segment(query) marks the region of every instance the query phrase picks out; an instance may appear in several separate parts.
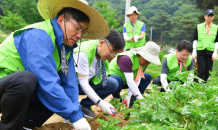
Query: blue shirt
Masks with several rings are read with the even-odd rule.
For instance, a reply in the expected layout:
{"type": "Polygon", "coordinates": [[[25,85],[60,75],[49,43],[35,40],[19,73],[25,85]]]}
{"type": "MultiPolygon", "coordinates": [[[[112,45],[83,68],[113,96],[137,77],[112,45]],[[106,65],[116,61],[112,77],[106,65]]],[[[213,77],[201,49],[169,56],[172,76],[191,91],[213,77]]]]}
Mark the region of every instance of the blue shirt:
{"type": "MultiPolygon", "coordinates": [[[[53,57],[54,47],[53,43],[50,36],[43,30],[34,28],[35,29],[30,29],[25,31],[21,34],[14,36],[14,43],[21,58],[23,64],[26,70],[32,72],[37,76],[39,85],[36,90],[38,96],[42,103],[50,110],[66,119],[70,119],[71,122],[75,122],[82,118],[84,114],[81,110],[80,103],[78,100],[79,96],[79,92],[77,78],[75,70],[74,61],[71,54],[68,60],[69,70],[69,77],[67,78],[63,72],[57,73],[56,70],[57,66],[53,57]]],[[[63,33],[60,27],[57,22],[57,17],[51,20],[54,29],[54,33],[56,37],[56,44],[60,55],[61,50],[64,45],[63,37],[63,33]]],[[[73,49],[78,46],[75,44],[71,47],[66,47],[66,55],[70,50],[73,55],[73,49]]]]}
{"type": "MultiPolygon", "coordinates": [[[[141,31],[147,32],[146,31],[145,24],[143,22],[143,25],[141,29],[141,31]]],[[[123,33],[127,33],[126,29],[123,25],[123,33]]],[[[132,24],[133,28],[134,26],[131,22],[130,20],[130,23],[132,24]]]]}

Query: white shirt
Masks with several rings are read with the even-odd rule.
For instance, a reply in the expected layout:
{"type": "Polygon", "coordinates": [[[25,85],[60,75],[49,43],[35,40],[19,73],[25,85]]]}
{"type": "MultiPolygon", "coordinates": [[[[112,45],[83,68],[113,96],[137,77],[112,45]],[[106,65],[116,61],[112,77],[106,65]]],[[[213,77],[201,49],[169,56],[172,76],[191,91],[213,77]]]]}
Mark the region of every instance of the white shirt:
{"type": "Polygon", "coordinates": [[[75,67],[77,73],[84,74],[82,75],[87,75],[90,77],[88,78],[90,82],[90,79],[96,75],[95,72],[95,71],[97,60],[95,56],[91,66],[89,68],[88,56],[83,52],[78,52],[74,54],[73,55],[75,61],[78,65],[78,67],[75,67]],[[79,55],[79,61],[78,58],[78,53],[79,55]],[[78,64],[77,62],[78,59],[78,64]]]}

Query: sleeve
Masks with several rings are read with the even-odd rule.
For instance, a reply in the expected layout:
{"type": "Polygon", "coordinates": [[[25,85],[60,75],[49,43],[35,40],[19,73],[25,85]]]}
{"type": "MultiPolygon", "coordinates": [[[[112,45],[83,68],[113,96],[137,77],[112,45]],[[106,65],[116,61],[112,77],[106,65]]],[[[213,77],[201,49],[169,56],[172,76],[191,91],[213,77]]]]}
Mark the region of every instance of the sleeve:
{"type": "Polygon", "coordinates": [[[218,42],[218,32],[217,30],[216,40],[215,38],[215,43],[218,42]]]}
{"type": "Polygon", "coordinates": [[[167,59],[165,58],[162,64],[161,74],[168,74],[169,68],[167,66],[167,59]]]}
{"type": "Polygon", "coordinates": [[[85,75],[89,75],[89,69],[88,56],[83,52],[79,52],[81,53],[77,53],[73,54],[74,60],[77,61],[78,61],[78,66],[75,68],[77,73],[79,73],[85,75]]]}
{"type": "Polygon", "coordinates": [[[126,29],[123,25],[123,33],[127,33],[126,30],[126,29]]]}
{"type": "Polygon", "coordinates": [[[194,62],[193,59],[191,63],[188,67],[187,70],[189,71],[194,69],[194,62]]]}
{"type": "Polygon", "coordinates": [[[84,114],[81,111],[79,100],[78,102],[79,93],[76,74],[75,72],[74,63],[71,56],[69,60],[69,75],[68,79],[61,71],[60,78],[56,70],[57,65],[53,57],[54,46],[50,37],[45,31],[38,29],[32,29],[24,32],[20,42],[20,46],[18,47],[18,51],[21,57],[21,59],[24,64],[25,69],[35,74],[38,78],[38,82],[39,84],[36,90],[38,96],[41,102],[50,110],[66,119],[70,119],[71,122],[75,122],[83,117],[84,114]]]}
{"type": "Polygon", "coordinates": [[[194,31],[194,34],[193,41],[195,40],[199,40],[198,39],[197,27],[196,27],[194,31]]]}
{"type": "Polygon", "coordinates": [[[126,72],[133,72],[132,69],[132,63],[129,57],[124,55],[125,56],[120,56],[117,61],[118,66],[119,66],[121,71],[126,72]]]}
{"type": "Polygon", "coordinates": [[[146,32],[145,24],[144,23],[141,29],[141,31],[146,32]]]}

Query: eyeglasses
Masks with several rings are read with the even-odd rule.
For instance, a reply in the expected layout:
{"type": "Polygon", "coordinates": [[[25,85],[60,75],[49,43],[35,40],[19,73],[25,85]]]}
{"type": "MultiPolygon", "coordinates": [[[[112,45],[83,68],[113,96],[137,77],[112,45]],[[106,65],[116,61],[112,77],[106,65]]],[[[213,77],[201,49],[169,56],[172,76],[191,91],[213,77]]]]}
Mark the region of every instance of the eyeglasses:
{"type": "Polygon", "coordinates": [[[118,54],[116,53],[111,51],[106,41],[107,40],[104,40],[110,52],[111,57],[112,56],[116,56],[118,54]]]}
{"type": "Polygon", "coordinates": [[[82,36],[87,36],[88,34],[88,29],[82,30],[82,26],[79,24],[80,27],[79,27],[74,23],[67,18],[65,16],[66,20],[67,20],[71,22],[74,26],[77,32],[81,33],[82,31],[82,36]]]}
{"type": "Polygon", "coordinates": [[[188,56],[190,55],[181,55],[180,53],[181,57],[186,58],[190,57],[188,56]]]}

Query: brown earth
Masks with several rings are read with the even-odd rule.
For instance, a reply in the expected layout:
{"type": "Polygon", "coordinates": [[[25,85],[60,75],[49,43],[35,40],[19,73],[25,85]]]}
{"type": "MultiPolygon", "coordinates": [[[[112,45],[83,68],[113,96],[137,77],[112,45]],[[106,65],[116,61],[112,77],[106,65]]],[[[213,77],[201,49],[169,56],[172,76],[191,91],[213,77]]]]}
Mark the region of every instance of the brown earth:
{"type": "MultiPolygon", "coordinates": [[[[73,130],[72,125],[70,124],[63,123],[64,119],[58,115],[56,114],[55,114],[47,120],[40,128],[36,128],[35,130],[73,130]]],[[[122,127],[128,124],[128,121],[123,120],[116,115],[117,116],[107,116],[103,115],[103,112],[99,112],[99,110],[100,108],[96,106],[93,106],[93,110],[98,117],[96,117],[92,119],[86,118],[90,125],[92,130],[97,130],[99,128],[100,124],[100,123],[95,120],[99,118],[107,121],[110,117],[117,119],[115,120],[120,120],[121,122],[115,125],[118,125],[122,127]]],[[[110,95],[104,100],[108,102],[113,98],[112,95],[110,95]]],[[[84,98],[86,98],[86,96],[79,96],[79,101],[80,101],[84,98]]],[[[124,116],[124,114],[122,113],[117,113],[120,114],[123,118],[124,116]]],[[[123,91],[122,89],[121,94],[125,93],[124,89],[123,91]]],[[[1,118],[1,113],[0,116],[1,118]]]]}

